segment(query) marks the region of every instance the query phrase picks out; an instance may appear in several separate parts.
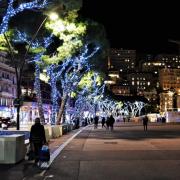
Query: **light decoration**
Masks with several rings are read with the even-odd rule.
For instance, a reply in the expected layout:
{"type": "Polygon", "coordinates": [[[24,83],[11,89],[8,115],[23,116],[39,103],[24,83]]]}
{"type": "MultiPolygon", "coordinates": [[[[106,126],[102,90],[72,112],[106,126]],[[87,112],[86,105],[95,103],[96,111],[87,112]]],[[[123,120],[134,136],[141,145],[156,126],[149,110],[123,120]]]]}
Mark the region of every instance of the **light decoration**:
{"type": "MultiPolygon", "coordinates": [[[[40,109],[43,110],[42,94],[41,93],[40,78],[41,71],[40,70],[40,64],[42,64],[41,56],[42,57],[44,53],[45,52],[42,52],[40,53],[34,56],[36,57],[33,58],[33,62],[35,62],[35,77],[34,88],[36,93],[37,99],[38,97],[37,103],[38,101],[38,107],[42,108],[40,109]]],[[[41,44],[37,42],[37,45],[40,46],[44,46],[42,47],[46,48],[51,44],[52,40],[52,35],[48,36],[50,37],[44,38],[43,44],[41,44]]],[[[38,113],[42,113],[42,115],[40,115],[41,118],[43,115],[43,113],[44,112],[40,112],[38,113]]]]}
{"type": "Polygon", "coordinates": [[[135,101],[135,104],[138,110],[138,115],[140,116],[141,115],[141,111],[146,105],[147,104],[141,101],[135,101]]]}
{"type": "Polygon", "coordinates": [[[52,106],[51,121],[51,125],[54,125],[56,122],[56,116],[58,108],[58,102],[57,102],[59,97],[59,93],[57,89],[56,83],[57,81],[57,77],[55,73],[54,72],[56,68],[56,66],[54,65],[50,65],[47,69],[47,73],[49,77],[49,83],[51,87],[51,96],[52,106]]]}
{"type": "Polygon", "coordinates": [[[126,103],[130,110],[131,116],[134,117],[138,114],[139,116],[141,113],[142,108],[146,106],[147,104],[141,101],[138,101],[130,102],[129,101],[126,103]]]}
{"type": "Polygon", "coordinates": [[[104,98],[106,99],[103,99],[97,103],[99,103],[99,108],[101,112],[104,112],[102,113],[107,115],[105,116],[108,116],[113,115],[114,117],[118,115],[116,115],[117,109],[117,105],[115,101],[109,98],[104,98]]]}
{"type": "Polygon", "coordinates": [[[131,111],[131,117],[135,117],[138,111],[138,109],[135,102],[129,102],[128,100],[127,104],[131,111]]]}
{"type": "Polygon", "coordinates": [[[88,117],[90,117],[95,116],[96,112],[99,108],[98,107],[98,101],[100,101],[103,96],[104,92],[104,89],[105,85],[100,85],[97,80],[99,77],[98,73],[94,72],[92,77],[89,79],[89,83],[92,84],[90,87],[84,86],[82,90],[79,93],[76,100],[75,104],[75,108],[76,116],[84,117],[84,112],[86,112],[88,117]]]}
{"type": "Polygon", "coordinates": [[[34,56],[29,62],[30,63],[35,63],[35,76],[34,89],[36,93],[38,106],[39,108],[39,114],[42,119],[44,119],[43,107],[41,91],[40,80],[41,71],[40,66],[43,63],[41,59],[44,53],[46,48],[51,44],[52,40],[52,33],[49,37],[43,38],[42,42],[38,41],[38,40],[33,44],[32,45],[31,40],[27,35],[27,34],[16,30],[15,38],[12,40],[15,42],[25,42],[29,44],[31,43],[32,47],[30,48],[35,49],[41,47],[42,47],[41,51],[34,56]]]}
{"type": "Polygon", "coordinates": [[[47,4],[47,0],[35,0],[31,2],[23,3],[22,3],[17,7],[15,8],[13,7],[15,0],[9,0],[9,1],[6,13],[3,18],[2,21],[1,25],[0,26],[0,34],[4,34],[8,29],[8,26],[10,19],[11,18],[15,16],[17,14],[24,11],[24,10],[35,9],[41,9],[45,7],[48,3],[47,4]]]}
{"type": "Polygon", "coordinates": [[[35,40],[32,42],[31,43],[32,39],[30,37],[29,38],[25,32],[21,32],[17,30],[15,32],[15,37],[11,40],[14,42],[21,42],[29,44],[31,44],[31,49],[36,49],[41,47],[44,42],[45,45],[45,40],[42,42],[38,41],[40,40],[35,40]]]}
{"type": "MultiPolygon", "coordinates": [[[[66,108],[67,106],[66,101],[72,92],[76,90],[79,82],[85,73],[87,73],[90,69],[89,59],[94,56],[94,55],[99,49],[99,47],[96,47],[93,52],[89,53],[88,46],[86,44],[78,56],[70,58],[69,58],[63,61],[61,65],[51,64],[53,65],[48,66],[47,70],[47,74],[49,77],[49,83],[51,87],[52,91],[51,93],[52,103],[52,113],[51,120],[52,118],[52,123],[55,123],[56,116],[58,105],[57,101],[60,96],[61,100],[61,105],[63,101],[65,101],[64,105],[66,106],[62,107],[60,108],[66,108]],[[60,86],[58,88],[57,86],[57,82],[59,81],[60,86]],[[59,89],[60,91],[57,90],[59,89]]],[[[62,109],[59,110],[62,111],[62,109]]]]}

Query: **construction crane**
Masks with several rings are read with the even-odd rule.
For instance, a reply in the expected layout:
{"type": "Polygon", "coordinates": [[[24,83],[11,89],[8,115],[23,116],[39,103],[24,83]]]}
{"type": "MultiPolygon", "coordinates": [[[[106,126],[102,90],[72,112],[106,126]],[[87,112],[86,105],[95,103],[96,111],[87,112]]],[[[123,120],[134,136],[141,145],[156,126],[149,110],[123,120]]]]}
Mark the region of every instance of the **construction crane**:
{"type": "Polygon", "coordinates": [[[180,41],[170,39],[167,41],[178,45],[178,53],[180,56],[180,41]]]}

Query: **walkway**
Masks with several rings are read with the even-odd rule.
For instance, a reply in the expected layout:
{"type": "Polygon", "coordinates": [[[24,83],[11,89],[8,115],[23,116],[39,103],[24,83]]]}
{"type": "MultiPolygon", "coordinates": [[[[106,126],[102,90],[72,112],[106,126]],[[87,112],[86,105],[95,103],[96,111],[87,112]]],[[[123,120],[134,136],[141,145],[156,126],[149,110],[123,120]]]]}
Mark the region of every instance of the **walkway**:
{"type": "Polygon", "coordinates": [[[14,170],[8,169],[8,174],[4,173],[2,177],[2,170],[0,174],[3,180],[17,180],[22,179],[27,180],[42,179],[65,180],[132,180],[130,179],[137,180],[180,180],[180,125],[157,125],[153,124],[149,125],[147,132],[144,132],[142,125],[136,124],[123,124],[117,123],[113,132],[108,131],[99,127],[98,129],[94,130],[92,126],[86,128],[74,139],[69,143],[51,165],[47,171],[40,170],[26,163],[15,167],[17,169],[16,173],[14,170]],[[17,175],[19,174],[21,169],[21,177],[17,175]]]}

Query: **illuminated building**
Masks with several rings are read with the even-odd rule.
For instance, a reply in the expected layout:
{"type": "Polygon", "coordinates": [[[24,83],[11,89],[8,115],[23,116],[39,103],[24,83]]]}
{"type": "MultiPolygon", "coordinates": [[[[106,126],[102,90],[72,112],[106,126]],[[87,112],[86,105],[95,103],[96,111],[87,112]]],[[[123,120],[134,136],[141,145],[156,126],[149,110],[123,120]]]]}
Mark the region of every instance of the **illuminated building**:
{"type": "Polygon", "coordinates": [[[111,89],[112,91],[115,95],[128,96],[132,96],[132,94],[130,92],[130,86],[115,85],[113,85],[111,89]]]}
{"type": "Polygon", "coordinates": [[[149,72],[153,72],[154,74],[158,74],[158,70],[166,67],[169,68],[173,68],[171,69],[175,68],[180,69],[180,57],[179,55],[171,54],[160,54],[158,55],[153,59],[146,61],[142,62],[142,65],[141,66],[143,71],[149,72]]]}
{"type": "Polygon", "coordinates": [[[116,70],[110,69],[112,70],[109,70],[107,77],[105,81],[105,83],[110,90],[111,88],[111,86],[117,84],[118,84],[119,80],[119,72],[116,70]]]}
{"type": "Polygon", "coordinates": [[[171,109],[171,110],[176,109],[180,109],[180,73],[180,69],[174,69],[164,68],[159,71],[159,77],[160,87],[161,87],[163,91],[160,95],[160,108],[161,112],[164,112],[171,109]]]}
{"type": "Polygon", "coordinates": [[[127,79],[131,84],[133,92],[134,91],[138,94],[151,88],[154,87],[154,81],[155,81],[152,74],[151,73],[139,72],[135,72],[133,73],[127,74],[127,79]]]}
{"type": "MultiPolygon", "coordinates": [[[[13,101],[16,96],[16,82],[15,69],[1,62],[0,63],[0,117],[12,117],[14,113],[13,102],[13,101]]],[[[5,60],[5,58],[4,57],[0,57],[0,58],[5,60]]]]}
{"type": "Polygon", "coordinates": [[[110,64],[107,65],[111,67],[109,68],[114,68],[120,72],[120,73],[127,72],[133,70],[135,66],[136,54],[136,50],[132,50],[116,49],[110,49],[109,58],[110,64]]]}

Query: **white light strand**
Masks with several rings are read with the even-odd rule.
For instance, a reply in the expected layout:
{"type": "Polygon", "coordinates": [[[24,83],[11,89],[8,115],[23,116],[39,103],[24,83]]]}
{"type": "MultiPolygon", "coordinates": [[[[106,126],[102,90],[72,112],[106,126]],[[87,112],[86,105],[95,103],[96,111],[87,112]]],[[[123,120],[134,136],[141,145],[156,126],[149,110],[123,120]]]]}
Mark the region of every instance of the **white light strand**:
{"type": "Polygon", "coordinates": [[[10,19],[11,18],[15,16],[17,14],[24,11],[24,10],[33,9],[41,9],[45,7],[48,3],[47,4],[47,0],[43,0],[39,1],[35,0],[31,2],[27,3],[23,3],[19,5],[20,6],[14,9],[13,4],[15,0],[9,0],[8,7],[5,15],[4,16],[2,20],[2,22],[0,26],[0,34],[4,34],[8,29],[8,26],[10,19]]]}

